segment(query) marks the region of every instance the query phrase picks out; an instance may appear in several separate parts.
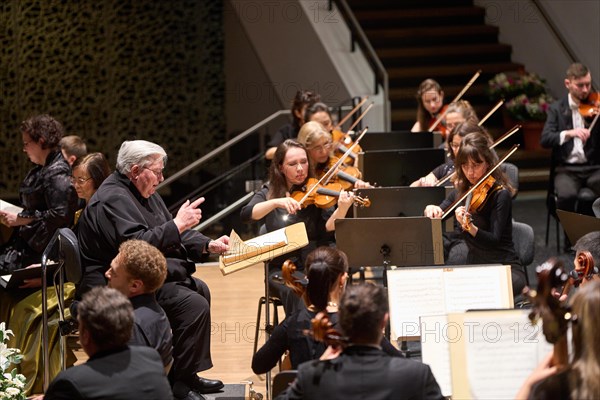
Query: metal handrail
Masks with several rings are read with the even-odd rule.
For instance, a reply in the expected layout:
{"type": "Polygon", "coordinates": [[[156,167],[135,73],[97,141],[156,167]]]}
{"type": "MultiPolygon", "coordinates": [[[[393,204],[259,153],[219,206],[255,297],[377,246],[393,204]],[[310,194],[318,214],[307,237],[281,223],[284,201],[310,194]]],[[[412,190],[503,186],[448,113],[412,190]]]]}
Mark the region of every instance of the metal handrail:
{"type": "Polygon", "coordinates": [[[389,99],[389,80],[387,71],[380,60],[363,30],[350,7],[345,0],[329,0],[329,10],[332,11],[332,5],[334,2],[344,19],[351,33],[351,51],[355,50],[356,42],[365,54],[365,56],[375,75],[375,94],[378,94],[378,86],[380,83],[383,89],[384,113],[384,121],[386,130],[391,130],[391,123],[389,99]]]}
{"type": "Polygon", "coordinates": [[[272,121],[282,115],[291,115],[291,110],[281,110],[272,114],[268,117],[257,123],[243,132],[211,151],[174,174],[170,176],[157,186],[158,190],[174,181],[180,177],[191,171],[225,151],[234,145],[248,137],[258,129],[264,126],[272,121]]]}
{"type": "Polygon", "coordinates": [[[250,192],[227,207],[195,227],[193,229],[200,231],[202,231],[207,227],[211,225],[215,222],[228,215],[251,199],[254,195],[254,192],[250,192]]]}
{"type": "Polygon", "coordinates": [[[535,6],[549,27],[552,32],[555,36],[571,60],[571,62],[577,62],[578,58],[577,58],[573,49],[569,45],[565,38],[560,34],[560,31],[556,25],[552,20],[549,15],[542,6],[539,0],[532,0],[532,2],[535,6]]]}

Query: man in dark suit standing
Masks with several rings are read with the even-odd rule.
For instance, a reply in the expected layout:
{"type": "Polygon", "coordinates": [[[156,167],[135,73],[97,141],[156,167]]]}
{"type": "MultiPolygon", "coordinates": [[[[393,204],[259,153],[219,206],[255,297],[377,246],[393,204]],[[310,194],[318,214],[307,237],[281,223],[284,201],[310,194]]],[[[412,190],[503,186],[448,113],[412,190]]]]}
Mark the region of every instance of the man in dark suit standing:
{"type": "Polygon", "coordinates": [[[85,294],[78,306],[79,331],[81,344],[89,359],[85,364],[72,367],[60,373],[51,383],[44,397],[45,400],[109,399],[116,400],[147,399],[168,400],[173,398],[170,386],[165,374],[160,356],[154,348],[140,346],[129,347],[127,344],[131,336],[134,318],[132,305],[126,297],[115,289],[104,287],[96,287],[85,294]]]}
{"type": "Polygon", "coordinates": [[[379,346],[389,315],[389,305],[384,287],[367,284],[347,287],[342,299],[339,310],[340,325],[350,344],[341,352],[330,347],[318,361],[310,361],[300,365],[297,377],[288,390],[280,395],[277,399],[388,399],[392,400],[411,399],[443,399],[440,389],[428,366],[419,362],[402,358],[392,357],[383,352],[379,346]]]}
{"type": "Polygon", "coordinates": [[[591,215],[591,202],[600,195],[600,123],[596,124],[592,131],[589,130],[589,121],[584,120],[579,111],[579,105],[587,99],[591,91],[591,75],[587,67],[579,63],[575,63],[569,66],[564,83],[568,91],[566,96],[552,104],[548,111],[546,120],[541,139],[541,145],[546,148],[553,148],[553,163],[555,167],[554,185],[557,196],[557,208],[569,211],[579,211],[591,215]],[[583,207],[577,204],[578,194],[581,188],[587,188],[594,193],[589,193],[590,204],[583,207]]]}

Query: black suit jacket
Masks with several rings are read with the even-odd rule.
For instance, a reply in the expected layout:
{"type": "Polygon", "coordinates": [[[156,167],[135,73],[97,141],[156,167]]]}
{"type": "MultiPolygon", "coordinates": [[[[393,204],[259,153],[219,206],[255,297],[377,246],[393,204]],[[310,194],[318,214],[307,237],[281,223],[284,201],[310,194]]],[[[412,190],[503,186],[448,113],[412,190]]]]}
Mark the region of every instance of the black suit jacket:
{"type": "Polygon", "coordinates": [[[300,365],[297,378],[288,389],[276,399],[335,399],[346,400],[359,399],[380,400],[387,399],[391,400],[414,399],[443,399],[439,386],[433,376],[429,366],[413,360],[389,356],[382,351],[373,347],[357,346],[350,346],[338,358],[327,361],[311,361],[300,365]]]}
{"type": "MultiPolygon", "coordinates": [[[[572,114],[568,101],[568,95],[561,99],[553,103],[548,110],[546,122],[542,134],[540,143],[543,147],[553,149],[554,165],[563,165],[573,149],[573,140],[568,140],[560,146],[560,131],[573,129],[572,114]]],[[[600,165],[600,123],[597,123],[592,132],[589,138],[584,145],[585,154],[590,165],[600,165]]]]}
{"type": "Polygon", "coordinates": [[[141,399],[148,400],[169,400],[173,398],[170,386],[165,375],[161,359],[156,350],[148,347],[131,346],[120,349],[116,351],[99,353],[90,358],[85,364],[74,366],[60,373],[51,383],[44,397],[45,400],[77,400],[100,399],[123,400],[141,399]]]}

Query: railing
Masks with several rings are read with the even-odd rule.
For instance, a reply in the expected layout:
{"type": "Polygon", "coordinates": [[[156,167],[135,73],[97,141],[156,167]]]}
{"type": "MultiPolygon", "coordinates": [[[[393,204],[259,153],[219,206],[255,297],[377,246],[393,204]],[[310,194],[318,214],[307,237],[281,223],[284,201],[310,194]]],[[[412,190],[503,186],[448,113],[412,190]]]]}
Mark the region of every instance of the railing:
{"type": "Polygon", "coordinates": [[[561,34],[559,29],[542,6],[540,0],[532,0],[532,2],[558,41],[571,60],[572,63],[577,62],[578,58],[575,54],[574,50],[571,48],[566,40],[561,34]]]}
{"type": "Polygon", "coordinates": [[[331,11],[334,3],[345,21],[351,34],[350,40],[351,46],[351,51],[354,52],[356,48],[356,43],[361,48],[375,76],[375,94],[379,94],[379,84],[383,89],[384,122],[387,131],[391,129],[391,122],[389,98],[389,81],[387,71],[374,50],[351,9],[345,0],[329,0],[329,10],[331,11]]]}

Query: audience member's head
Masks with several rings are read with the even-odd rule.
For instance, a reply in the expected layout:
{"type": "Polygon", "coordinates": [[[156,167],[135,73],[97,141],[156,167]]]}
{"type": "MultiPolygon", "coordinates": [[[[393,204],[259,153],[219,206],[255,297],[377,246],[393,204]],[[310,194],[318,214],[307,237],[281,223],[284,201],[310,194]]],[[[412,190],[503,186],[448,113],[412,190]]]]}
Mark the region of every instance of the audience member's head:
{"type": "Polygon", "coordinates": [[[385,289],[381,286],[364,283],[358,285],[348,286],[344,292],[341,301],[339,312],[339,317],[340,325],[344,334],[348,337],[351,343],[360,344],[379,344],[382,336],[385,325],[389,316],[389,305],[385,289]]]}
{"type": "Polygon", "coordinates": [[[76,135],[69,135],[62,138],[59,143],[63,156],[68,163],[72,166],[75,160],[84,156],[87,154],[87,147],[83,139],[76,135]]]}
{"type": "Polygon", "coordinates": [[[98,352],[116,349],[127,345],[131,337],[134,320],[133,308],[128,298],[115,289],[104,287],[95,287],[85,294],[78,304],[78,316],[81,345],[89,357],[98,352]]]}
{"type": "MultiPolygon", "coordinates": [[[[42,149],[53,149],[57,147],[64,134],[64,130],[62,124],[52,117],[48,115],[36,115],[22,122],[20,129],[21,133],[28,138],[28,142],[32,141],[40,144],[42,149]]],[[[25,142],[23,146],[28,146],[25,142]]]]}
{"type": "Polygon", "coordinates": [[[116,289],[128,297],[134,297],[141,294],[154,292],[162,286],[166,278],[167,272],[167,262],[162,252],[152,245],[145,241],[139,240],[129,240],[122,243],[119,248],[119,252],[116,257],[112,260],[110,269],[104,274],[108,280],[108,286],[116,289]]]}

